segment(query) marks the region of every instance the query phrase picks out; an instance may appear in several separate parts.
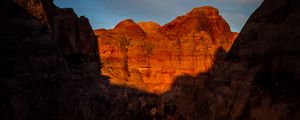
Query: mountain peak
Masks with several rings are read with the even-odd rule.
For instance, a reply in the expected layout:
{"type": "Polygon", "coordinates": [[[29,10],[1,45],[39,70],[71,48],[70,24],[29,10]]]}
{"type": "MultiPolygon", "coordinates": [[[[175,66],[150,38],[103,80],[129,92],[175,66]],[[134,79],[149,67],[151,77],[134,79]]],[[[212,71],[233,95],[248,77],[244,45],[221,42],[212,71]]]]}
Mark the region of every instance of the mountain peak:
{"type": "Polygon", "coordinates": [[[138,25],[140,25],[142,27],[152,27],[150,28],[155,27],[160,27],[160,24],[157,23],[152,21],[148,21],[144,22],[139,22],[138,25]]]}
{"type": "Polygon", "coordinates": [[[137,24],[131,19],[126,19],[118,23],[115,27],[115,29],[117,29],[123,27],[128,27],[137,26],[137,24]]]}
{"type": "Polygon", "coordinates": [[[188,14],[187,12],[187,16],[192,16],[201,14],[210,15],[218,15],[219,14],[219,10],[216,8],[209,6],[201,6],[203,7],[199,7],[193,8],[188,14]]]}
{"type": "Polygon", "coordinates": [[[119,32],[128,33],[135,33],[133,34],[140,33],[144,33],[143,29],[131,19],[126,19],[122,21],[115,26],[114,30],[119,32]]]}
{"type": "Polygon", "coordinates": [[[149,22],[139,22],[138,25],[148,34],[154,33],[158,30],[159,30],[161,26],[157,23],[152,21],[147,21],[149,22]]]}

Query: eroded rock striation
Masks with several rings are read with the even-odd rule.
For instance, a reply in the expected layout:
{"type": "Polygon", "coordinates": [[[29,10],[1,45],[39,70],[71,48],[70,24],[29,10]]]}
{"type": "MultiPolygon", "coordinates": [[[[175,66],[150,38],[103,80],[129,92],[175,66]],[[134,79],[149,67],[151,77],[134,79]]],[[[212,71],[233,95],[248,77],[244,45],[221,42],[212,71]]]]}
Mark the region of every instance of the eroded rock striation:
{"type": "Polygon", "coordinates": [[[178,17],[174,20],[166,25],[162,26],[154,22],[144,22],[136,23],[132,20],[128,19],[121,22],[113,29],[109,30],[100,29],[94,31],[98,36],[99,48],[99,52],[103,64],[102,73],[110,77],[112,84],[129,86],[143,91],[160,94],[168,91],[172,85],[176,76],[187,74],[195,75],[202,72],[208,71],[213,64],[215,51],[219,48],[222,48],[228,51],[235,38],[238,33],[231,32],[230,28],[226,21],[219,15],[219,11],[215,8],[208,6],[195,8],[185,15],[178,17]]]}

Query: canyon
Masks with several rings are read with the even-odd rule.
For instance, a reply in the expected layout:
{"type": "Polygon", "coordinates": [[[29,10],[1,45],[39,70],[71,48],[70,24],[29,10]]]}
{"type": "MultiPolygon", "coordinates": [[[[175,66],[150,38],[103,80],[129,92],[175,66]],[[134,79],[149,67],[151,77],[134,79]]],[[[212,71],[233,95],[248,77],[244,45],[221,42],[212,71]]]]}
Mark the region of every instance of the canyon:
{"type": "Polygon", "coordinates": [[[144,22],[136,23],[132,20],[128,19],[117,24],[115,28],[108,30],[103,29],[95,30],[95,33],[98,37],[99,49],[99,53],[102,64],[102,74],[110,77],[110,83],[113,85],[117,85],[131,87],[146,92],[158,94],[162,94],[170,90],[176,77],[181,75],[188,74],[195,76],[200,73],[207,72],[213,64],[215,59],[215,54],[219,48],[228,51],[238,33],[232,32],[227,22],[219,15],[219,11],[215,8],[208,6],[195,8],[185,15],[177,17],[175,20],[162,26],[154,22],[144,22]]]}
{"type": "Polygon", "coordinates": [[[92,30],[89,20],[83,16],[78,17],[71,8],[59,8],[54,5],[52,0],[2,0],[0,6],[0,51],[1,55],[0,64],[0,119],[5,120],[136,120],[186,120],[196,120],[200,119],[209,120],[300,120],[300,97],[298,93],[300,89],[300,34],[299,30],[300,22],[300,0],[265,0],[262,4],[251,16],[239,34],[231,32],[229,26],[220,16],[215,8],[207,6],[197,8],[167,24],[162,26],[153,22],[146,22],[136,23],[132,20],[124,20],[111,30],[92,30]]]}

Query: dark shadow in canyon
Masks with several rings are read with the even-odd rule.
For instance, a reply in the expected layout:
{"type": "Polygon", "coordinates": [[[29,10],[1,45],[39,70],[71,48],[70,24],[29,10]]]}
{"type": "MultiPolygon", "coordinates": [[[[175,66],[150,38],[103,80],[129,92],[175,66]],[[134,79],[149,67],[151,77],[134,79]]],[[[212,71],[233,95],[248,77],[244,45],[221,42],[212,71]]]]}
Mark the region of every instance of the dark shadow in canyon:
{"type": "MultiPolygon", "coordinates": [[[[212,113],[210,112],[209,105],[210,94],[212,90],[212,81],[213,77],[211,73],[214,69],[210,69],[208,72],[200,73],[194,76],[187,74],[175,77],[173,85],[170,90],[160,95],[148,93],[124,86],[120,86],[112,85],[107,86],[108,92],[109,97],[97,97],[97,101],[102,103],[110,109],[102,110],[103,114],[108,116],[103,116],[103,118],[112,119],[142,119],[146,120],[155,119],[167,119],[171,118],[182,119],[187,119],[187,117],[194,119],[209,119],[212,113]]],[[[219,48],[215,55],[215,62],[224,59],[226,52],[223,48],[219,48]]],[[[220,83],[225,86],[230,87],[230,81],[225,79],[220,83]]],[[[213,64],[211,68],[214,68],[214,64],[213,64]]]]}
{"type": "MultiPolygon", "coordinates": [[[[106,111],[109,119],[143,119],[147,120],[154,119],[172,119],[170,118],[181,119],[224,119],[229,120],[235,118],[243,120],[245,119],[249,119],[255,107],[263,107],[265,103],[259,103],[263,99],[269,101],[266,108],[277,107],[278,102],[291,102],[296,104],[288,108],[296,112],[299,107],[297,100],[299,96],[296,91],[300,90],[297,86],[300,84],[292,68],[284,67],[278,71],[274,71],[268,60],[263,63],[264,67],[261,67],[254,76],[254,81],[249,83],[244,76],[240,79],[234,77],[245,74],[230,70],[237,67],[233,65],[226,68],[225,71],[220,73],[221,72],[216,69],[223,68],[224,62],[231,63],[229,62],[238,63],[239,59],[229,56],[223,48],[219,48],[215,54],[215,60],[211,67],[211,69],[206,72],[200,73],[195,76],[187,74],[175,77],[171,90],[161,95],[158,95],[144,92],[123,86],[109,86],[111,87],[109,102],[111,112],[106,111]],[[237,107],[242,104],[242,109],[237,107]],[[119,111],[115,114],[110,114],[114,112],[119,111]],[[221,115],[216,118],[216,114],[221,115]],[[214,113],[217,111],[220,113],[214,113]]],[[[246,69],[251,69],[252,65],[249,63],[246,69]]],[[[293,117],[294,113],[287,113],[293,117]]],[[[244,70],[244,68],[242,67],[236,69],[244,70]]]]}

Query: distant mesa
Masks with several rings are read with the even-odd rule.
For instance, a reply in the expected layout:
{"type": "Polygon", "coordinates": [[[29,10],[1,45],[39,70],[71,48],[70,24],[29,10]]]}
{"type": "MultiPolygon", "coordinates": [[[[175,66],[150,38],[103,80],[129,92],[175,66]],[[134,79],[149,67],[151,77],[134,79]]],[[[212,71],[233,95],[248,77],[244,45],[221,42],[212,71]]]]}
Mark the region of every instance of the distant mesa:
{"type": "Polygon", "coordinates": [[[219,15],[219,11],[215,8],[208,6],[194,8],[190,13],[177,17],[175,20],[162,26],[154,22],[142,22],[136,23],[130,19],[125,20],[116,25],[116,27],[110,30],[95,30],[95,34],[98,36],[99,50],[100,57],[103,64],[102,73],[110,77],[110,83],[116,85],[127,86],[151,93],[161,94],[169,90],[176,77],[185,74],[195,75],[198,73],[208,71],[212,65],[214,60],[214,55],[219,47],[228,51],[232,44],[238,33],[232,32],[227,22],[219,15]]]}

